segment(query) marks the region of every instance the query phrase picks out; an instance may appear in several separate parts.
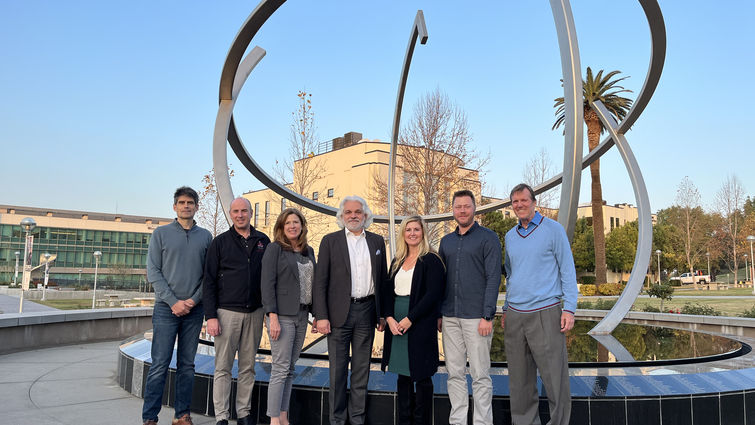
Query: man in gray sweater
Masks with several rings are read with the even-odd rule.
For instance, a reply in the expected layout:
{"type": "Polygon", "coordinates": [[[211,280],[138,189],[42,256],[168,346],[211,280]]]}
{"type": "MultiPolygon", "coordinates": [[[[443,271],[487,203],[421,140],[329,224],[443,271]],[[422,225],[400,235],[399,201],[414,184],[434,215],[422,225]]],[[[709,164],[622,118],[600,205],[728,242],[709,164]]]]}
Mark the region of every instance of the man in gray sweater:
{"type": "Polygon", "coordinates": [[[172,223],[158,227],[152,235],[148,250],[147,269],[147,278],[154,288],[156,297],[152,319],[153,329],[151,352],[152,363],[146,380],[142,418],[145,425],[156,425],[162,402],[163,390],[176,339],[178,338],[176,353],[177,363],[173,425],[192,425],[190,409],[194,376],[194,362],[204,314],[201,302],[203,269],[206,253],[212,239],[210,232],[197,226],[193,219],[198,209],[198,193],[186,186],[176,189],[173,208],[178,217],[172,223]]]}

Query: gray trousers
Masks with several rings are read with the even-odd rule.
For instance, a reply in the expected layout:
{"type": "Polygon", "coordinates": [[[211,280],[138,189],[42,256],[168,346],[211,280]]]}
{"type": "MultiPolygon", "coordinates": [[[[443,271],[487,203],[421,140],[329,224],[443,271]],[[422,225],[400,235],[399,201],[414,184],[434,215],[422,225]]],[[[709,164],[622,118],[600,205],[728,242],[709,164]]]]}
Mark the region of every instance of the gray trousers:
{"type": "Polygon", "coordinates": [[[216,421],[230,419],[231,373],[235,357],[238,352],[238,372],[236,398],[235,406],[238,418],[250,415],[252,394],[255,380],[255,358],[261,339],[264,313],[261,307],[251,313],[242,313],[218,308],[217,313],[221,328],[221,334],[215,337],[215,367],[213,389],[213,398],[216,421]]]}
{"type": "Polygon", "coordinates": [[[489,375],[490,363],[490,350],[492,342],[492,333],[487,336],[481,336],[478,331],[480,319],[465,319],[443,316],[442,321],[442,340],[446,366],[448,374],[447,387],[451,408],[449,419],[449,425],[467,424],[469,394],[467,386],[466,373],[467,358],[469,362],[469,370],[472,380],[472,388],[474,403],[474,410],[473,423],[477,425],[489,425],[493,423],[492,402],[492,380],[489,375]]]}
{"type": "Polygon", "coordinates": [[[506,313],[504,333],[506,357],[508,364],[512,424],[517,425],[540,424],[538,409],[537,373],[539,372],[548,397],[551,425],[567,425],[570,419],[571,403],[567,353],[564,334],[560,332],[560,324],[561,310],[560,305],[530,313],[520,313],[509,309],[506,313]]]}
{"type": "MultiPolygon", "coordinates": [[[[281,411],[288,412],[296,361],[300,356],[307,328],[309,312],[307,308],[301,308],[297,315],[278,315],[278,319],[281,329],[280,334],[277,340],[270,340],[271,345],[272,363],[268,392],[267,415],[272,418],[280,416],[281,411]]],[[[269,316],[268,319],[268,330],[269,328],[269,316]]]]}
{"type": "Polygon", "coordinates": [[[366,420],[366,407],[367,389],[370,370],[370,361],[375,330],[376,316],[374,299],[366,302],[351,305],[346,321],[341,327],[333,327],[327,338],[330,364],[330,381],[329,396],[330,424],[335,425],[342,425],[348,422],[352,425],[364,425],[366,420]],[[351,363],[350,397],[347,397],[347,382],[349,359],[351,363]],[[349,355],[351,350],[351,359],[349,355]]]}

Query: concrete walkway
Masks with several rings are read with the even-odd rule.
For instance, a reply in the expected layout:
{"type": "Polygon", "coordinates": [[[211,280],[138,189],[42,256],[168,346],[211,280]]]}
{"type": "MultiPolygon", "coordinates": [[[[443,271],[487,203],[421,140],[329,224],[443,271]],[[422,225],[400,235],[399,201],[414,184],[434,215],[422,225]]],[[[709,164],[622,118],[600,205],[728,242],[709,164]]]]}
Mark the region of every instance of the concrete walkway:
{"type": "MultiPolygon", "coordinates": [[[[141,424],[142,399],[132,396],[118,386],[116,373],[118,341],[67,346],[0,355],[0,424],[15,425],[33,424],[38,425],[130,425],[141,424]]],[[[159,424],[171,424],[173,409],[163,408],[159,416],[159,424]]],[[[214,418],[193,414],[194,424],[199,425],[215,424],[214,418]]]]}
{"type": "MultiPolygon", "coordinates": [[[[0,294],[0,314],[5,313],[19,313],[19,306],[20,302],[19,297],[15,296],[5,295],[0,294]]],[[[30,313],[35,312],[54,311],[57,309],[30,301],[24,298],[23,313],[29,312],[30,313]]]]}

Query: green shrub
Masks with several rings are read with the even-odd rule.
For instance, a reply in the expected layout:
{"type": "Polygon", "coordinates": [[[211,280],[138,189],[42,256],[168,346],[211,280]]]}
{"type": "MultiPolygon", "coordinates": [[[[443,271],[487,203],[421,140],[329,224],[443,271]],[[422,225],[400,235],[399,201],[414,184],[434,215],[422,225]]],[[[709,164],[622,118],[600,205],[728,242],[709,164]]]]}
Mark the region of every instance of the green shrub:
{"type": "Polygon", "coordinates": [[[586,276],[582,276],[579,280],[580,280],[580,283],[589,285],[591,284],[595,284],[595,276],[587,275],[586,276]]]}
{"type": "Polygon", "coordinates": [[[592,296],[596,294],[597,290],[596,291],[596,286],[593,284],[582,284],[579,290],[581,295],[586,296],[592,296]]]}
{"type": "Polygon", "coordinates": [[[723,314],[719,311],[714,309],[713,307],[696,303],[694,304],[685,303],[681,311],[682,314],[699,315],[720,316],[723,314]]]}
{"type": "Polygon", "coordinates": [[[755,304],[751,309],[745,310],[740,316],[740,317],[751,318],[755,318],[755,304]]]}
{"type": "Polygon", "coordinates": [[[577,304],[577,308],[580,309],[593,309],[593,303],[590,301],[578,301],[577,304]]]}
{"type": "Polygon", "coordinates": [[[660,309],[651,305],[647,305],[643,307],[642,307],[641,311],[646,312],[660,312],[660,309]]]}
{"type": "Polygon", "coordinates": [[[578,301],[577,306],[578,309],[583,309],[606,310],[610,310],[615,304],[617,300],[607,299],[599,299],[595,302],[587,301],[578,301]]]}

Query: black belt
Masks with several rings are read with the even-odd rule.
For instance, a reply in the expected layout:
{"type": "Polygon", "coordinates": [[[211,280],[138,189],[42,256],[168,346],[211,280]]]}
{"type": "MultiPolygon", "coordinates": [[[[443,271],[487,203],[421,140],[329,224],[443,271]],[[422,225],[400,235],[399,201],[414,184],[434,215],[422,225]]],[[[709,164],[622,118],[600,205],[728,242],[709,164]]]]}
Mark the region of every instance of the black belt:
{"type": "Polygon", "coordinates": [[[368,296],[356,298],[354,297],[351,298],[351,303],[353,304],[357,304],[372,300],[373,298],[374,300],[374,295],[368,295],[368,296]]]}

